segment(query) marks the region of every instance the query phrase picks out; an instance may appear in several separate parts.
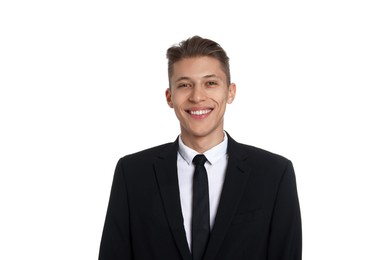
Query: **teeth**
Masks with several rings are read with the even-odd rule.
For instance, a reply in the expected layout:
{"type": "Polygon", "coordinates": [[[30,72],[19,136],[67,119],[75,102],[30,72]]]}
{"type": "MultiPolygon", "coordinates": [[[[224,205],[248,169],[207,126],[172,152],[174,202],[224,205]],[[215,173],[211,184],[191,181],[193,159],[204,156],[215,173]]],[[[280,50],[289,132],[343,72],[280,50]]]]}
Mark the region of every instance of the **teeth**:
{"type": "Polygon", "coordinates": [[[189,112],[193,115],[203,115],[208,113],[212,110],[209,109],[207,110],[201,110],[191,111],[189,112]]]}

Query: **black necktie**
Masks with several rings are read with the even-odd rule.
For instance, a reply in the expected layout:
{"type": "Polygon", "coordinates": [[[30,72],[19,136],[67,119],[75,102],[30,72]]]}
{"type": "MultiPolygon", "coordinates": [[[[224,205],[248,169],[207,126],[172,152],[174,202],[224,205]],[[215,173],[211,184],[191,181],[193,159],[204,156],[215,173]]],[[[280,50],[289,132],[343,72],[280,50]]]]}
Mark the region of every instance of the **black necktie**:
{"type": "Polygon", "coordinates": [[[210,231],[210,224],[209,201],[208,182],[207,173],[204,164],[207,160],[205,156],[201,154],[194,156],[193,162],[195,165],[195,170],[193,180],[193,201],[192,224],[192,250],[193,260],[201,260],[205,251],[208,242],[210,231]]]}

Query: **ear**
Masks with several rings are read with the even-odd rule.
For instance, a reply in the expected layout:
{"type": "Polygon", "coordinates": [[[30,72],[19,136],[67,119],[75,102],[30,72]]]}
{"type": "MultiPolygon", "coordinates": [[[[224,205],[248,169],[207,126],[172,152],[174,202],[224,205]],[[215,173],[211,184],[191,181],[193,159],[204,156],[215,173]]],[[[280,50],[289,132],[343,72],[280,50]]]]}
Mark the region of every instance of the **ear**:
{"type": "Polygon", "coordinates": [[[166,99],[167,103],[169,106],[169,107],[173,108],[172,97],[171,89],[169,88],[167,88],[165,92],[166,99]]]}
{"type": "Polygon", "coordinates": [[[235,83],[231,83],[228,88],[228,98],[227,103],[230,104],[232,103],[235,97],[236,93],[236,87],[235,83]]]}

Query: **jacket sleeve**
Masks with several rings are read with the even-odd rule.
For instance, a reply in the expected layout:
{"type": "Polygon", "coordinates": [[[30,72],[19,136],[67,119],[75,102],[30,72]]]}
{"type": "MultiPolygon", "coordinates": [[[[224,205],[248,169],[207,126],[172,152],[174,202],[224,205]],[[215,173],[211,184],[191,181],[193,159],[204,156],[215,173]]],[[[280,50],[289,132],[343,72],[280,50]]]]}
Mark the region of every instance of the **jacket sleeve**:
{"type": "Polygon", "coordinates": [[[301,260],[302,250],[302,241],[301,218],[294,170],[291,161],[289,161],[280,182],[278,191],[274,206],[268,248],[268,260],[301,260]]]}
{"type": "Polygon", "coordinates": [[[123,171],[122,159],[118,161],[115,171],[111,191],[106,217],[100,246],[99,256],[99,260],[132,260],[132,252],[130,234],[130,225],[129,208],[126,184],[123,171]]]}

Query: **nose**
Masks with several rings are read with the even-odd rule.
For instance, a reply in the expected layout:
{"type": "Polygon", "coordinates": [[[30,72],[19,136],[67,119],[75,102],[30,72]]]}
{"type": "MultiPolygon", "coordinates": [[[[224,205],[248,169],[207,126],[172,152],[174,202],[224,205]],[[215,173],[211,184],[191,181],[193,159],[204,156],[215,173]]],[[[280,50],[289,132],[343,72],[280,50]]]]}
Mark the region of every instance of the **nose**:
{"type": "Polygon", "coordinates": [[[205,100],[206,96],[205,90],[199,85],[195,85],[192,89],[191,93],[189,97],[189,101],[196,103],[197,103],[201,102],[205,100]]]}

